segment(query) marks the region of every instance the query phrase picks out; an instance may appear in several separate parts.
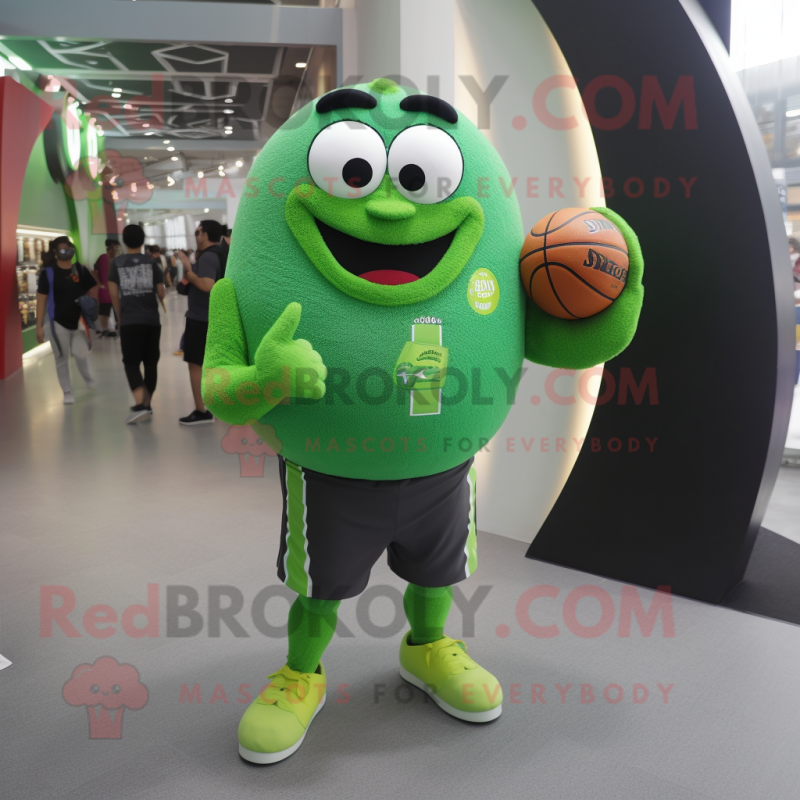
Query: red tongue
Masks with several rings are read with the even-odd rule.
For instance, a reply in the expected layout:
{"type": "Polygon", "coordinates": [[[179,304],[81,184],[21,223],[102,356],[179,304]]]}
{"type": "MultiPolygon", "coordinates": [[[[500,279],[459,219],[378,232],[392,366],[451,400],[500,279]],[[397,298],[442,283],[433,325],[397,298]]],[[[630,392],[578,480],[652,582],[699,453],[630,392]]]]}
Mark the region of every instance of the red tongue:
{"type": "Polygon", "coordinates": [[[418,276],[404,271],[383,269],[384,270],[375,270],[364,273],[359,276],[361,278],[377,284],[388,285],[399,285],[409,283],[418,279],[418,276]]]}

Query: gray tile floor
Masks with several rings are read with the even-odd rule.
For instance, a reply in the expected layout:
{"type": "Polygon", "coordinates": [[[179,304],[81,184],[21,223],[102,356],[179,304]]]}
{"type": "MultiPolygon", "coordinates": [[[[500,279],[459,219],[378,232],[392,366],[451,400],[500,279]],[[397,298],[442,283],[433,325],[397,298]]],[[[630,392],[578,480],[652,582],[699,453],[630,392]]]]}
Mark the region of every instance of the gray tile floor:
{"type": "MultiPolygon", "coordinates": [[[[634,625],[631,637],[619,636],[623,591],[621,584],[523,558],[526,544],[482,533],[479,540],[479,572],[459,586],[462,607],[472,597],[475,617],[454,606],[448,633],[465,638],[474,656],[500,678],[505,696],[504,715],[492,725],[474,726],[454,720],[405,686],[397,674],[403,584],[380,562],[373,571],[369,593],[341,605],[341,628],[324,658],[329,675],[330,699],[295,756],[273,767],[256,767],[238,759],[235,729],[246,702],[285,660],[286,640],[280,629],[291,594],[274,577],[278,527],[279,490],[275,460],[267,457],[263,478],[241,478],[238,456],[223,452],[224,424],[182,429],[176,419],[190,410],[188,381],[182,361],[171,355],[180,335],[179,297],[170,297],[154,420],[136,427],[122,425],[129,401],[116,341],[97,342],[94,357],[99,386],[92,396],[76,384],[76,405],[64,408],[50,357],[0,383],[0,473],[4,513],[0,544],[0,652],[14,663],[0,673],[0,798],[147,798],[368,797],[405,798],[415,793],[466,798],[511,797],[668,800],[702,798],[791,800],[800,795],[800,761],[796,754],[800,725],[800,628],[679,598],[672,600],[675,636],[665,636],[661,618],[649,637],[634,625]],[[124,710],[120,739],[91,739],[87,707],[68,705],[61,692],[76,668],[106,655],[135,668],[149,695],[145,707],[124,710]],[[584,583],[601,587],[614,599],[614,620],[606,634],[588,639],[571,632],[564,620],[564,598],[584,583]],[[100,612],[127,622],[126,607],[146,603],[149,583],[158,594],[155,636],[136,638],[116,624],[101,623],[91,635],[91,617],[100,612]],[[558,587],[558,598],[537,600],[530,609],[534,622],[558,625],[558,636],[537,639],[519,624],[516,605],[527,588],[542,584],[558,587]],[[169,596],[196,593],[199,631],[178,637],[168,627],[169,596]],[[224,627],[217,636],[209,615],[210,599],[219,585],[241,606],[239,637],[224,627]],[[43,628],[41,586],[65,596],[73,635],[43,628]]],[[[765,525],[798,540],[798,471],[784,470],[765,525]]],[[[599,608],[587,599],[576,616],[584,626],[599,622],[599,608]]],[[[647,607],[654,593],[640,590],[647,607]]]]}

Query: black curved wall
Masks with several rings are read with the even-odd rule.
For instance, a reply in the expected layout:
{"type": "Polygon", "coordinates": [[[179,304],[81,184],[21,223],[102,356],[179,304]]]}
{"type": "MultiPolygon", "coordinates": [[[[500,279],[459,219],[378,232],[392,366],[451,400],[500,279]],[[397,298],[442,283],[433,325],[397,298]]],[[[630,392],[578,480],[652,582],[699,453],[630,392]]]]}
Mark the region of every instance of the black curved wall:
{"type": "MultiPolygon", "coordinates": [[[[714,28],[695,0],[609,0],[602,2],[536,0],[535,4],[555,36],[581,89],[599,75],[617,75],[635,90],[636,109],[630,122],[614,130],[594,129],[602,173],[613,180],[614,194],[606,203],[630,223],[641,239],[645,260],[645,301],[639,329],[631,347],[605,367],[617,380],[626,368],[638,382],[649,367],[655,369],[658,403],[650,394],[639,404],[613,401],[597,407],[576,465],[554,507],[526,555],[647,587],[670,586],[673,592],[717,603],[741,580],[777,474],[789,416],[793,370],[794,315],[786,245],[779,206],[766,155],[754,120],[714,28]],[[696,130],[684,105],[669,130],[655,112],[650,129],[643,128],[639,117],[644,76],[655,76],[668,99],[681,76],[691,76],[696,106],[696,130]],[[627,196],[622,186],[629,177],[641,178],[646,189],[640,198],[627,196]],[[654,179],[667,178],[671,188],[666,196],[654,197],[654,179]],[[621,452],[609,452],[608,441],[621,439],[621,452]],[[638,452],[628,452],[628,438],[640,441],[638,452]],[[592,438],[600,441],[600,452],[591,451],[592,438]],[[680,180],[693,181],[689,195],[680,180]]],[[[597,113],[611,119],[621,110],[619,93],[605,88],[597,96],[597,113]]]]}

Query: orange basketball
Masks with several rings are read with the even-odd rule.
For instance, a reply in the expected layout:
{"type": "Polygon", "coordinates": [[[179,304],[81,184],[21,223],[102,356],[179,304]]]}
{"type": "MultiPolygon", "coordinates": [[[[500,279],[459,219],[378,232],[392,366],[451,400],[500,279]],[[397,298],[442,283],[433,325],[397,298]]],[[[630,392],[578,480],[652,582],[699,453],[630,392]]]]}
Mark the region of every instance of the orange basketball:
{"type": "Polygon", "coordinates": [[[571,320],[593,316],[606,308],[619,296],[627,281],[629,265],[628,251],[623,235],[615,225],[599,213],[588,209],[568,208],[559,210],[541,219],[529,232],[522,247],[520,258],[520,272],[525,290],[530,298],[542,309],[553,316],[571,320]]]}

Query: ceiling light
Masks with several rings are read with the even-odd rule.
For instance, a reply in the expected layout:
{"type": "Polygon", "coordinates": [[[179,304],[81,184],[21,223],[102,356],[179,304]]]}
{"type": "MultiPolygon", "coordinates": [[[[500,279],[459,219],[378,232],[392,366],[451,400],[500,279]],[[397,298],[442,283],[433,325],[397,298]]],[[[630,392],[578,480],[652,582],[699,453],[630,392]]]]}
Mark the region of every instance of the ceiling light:
{"type": "Polygon", "coordinates": [[[223,113],[228,114],[232,114],[235,112],[231,109],[223,109],[223,113]]]}
{"type": "Polygon", "coordinates": [[[231,98],[226,98],[224,102],[227,104],[229,104],[233,103],[233,99],[231,98]]]}
{"type": "Polygon", "coordinates": [[[173,152],[175,149],[175,147],[174,146],[171,146],[167,147],[167,149],[169,152],[173,152]]]}
{"type": "Polygon", "coordinates": [[[12,55],[9,57],[9,61],[16,67],[21,70],[28,71],[33,68],[22,58],[18,56],[12,55]]]}
{"type": "MultiPolygon", "coordinates": [[[[148,136],[154,135],[155,131],[148,131],[143,135],[148,136]]],[[[145,158],[147,158],[146,156],[145,158]]]]}
{"type": "Polygon", "coordinates": [[[113,92],[120,93],[122,92],[122,89],[118,87],[111,88],[113,92]]]}
{"type": "Polygon", "coordinates": [[[204,172],[202,171],[198,171],[197,173],[197,177],[201,179],[204,177],[204,172]]]}
{"type": "Polygon", "coordinates": [[[147,184],[147,188],[151,190],[154,189],[154,184],[153,184],[149,182],[147,184]]]}
{"type": "Polygon", "coordinates": [[[172,156],[171,159],[173,161],[177,161],[179,160],[177,156],[172,156]]]}
{"type": "Polygon", "coordinates": [[[168,145],[170,144],[170,140],[164,140],[164,144],[168,145]]]}
{"type": "Polygon", "coordinates": [[[175,183],[175,181],[173,177],[171,176],[167,176],[167,183],[170,187],[174,185],[175,183]]]}
{"type": "Polygon", "coordinates": [[[209,208],[204,208],[204,213],[209,213],[209,208]]]}
{"type": "Polygon", "coordinates": [[[795,117],[800,116],[800,108],[796,109],[787,110],[785,116],[787,117],[795,117]]]}
{"type": "Polygon", "coordinates": [[[144,128],[148,128],[150,127],[149,123],[143,123],[142,126],[144,128]]]}
{"type": "Polygon", "coordinates": [[[297,62],[295,65],[296,68],[302,69],[307,67],[307,62],[297,62]]]}
{"type": "Polygon", "coordinates": [[[233,129],[225,129],[224,132],[225,135],[231,135],[233,131],[231,130],[233,129]]]}
{"type": "Polygon", "coordinates": [[[234,164],[238,167],[242,167],[243,165],[243,161],[241,160],[237,160],[234,164]]]}
{"type": "Polygon", "coordinates": [[[121,93],[115,92],[111,94],[111,96],[112,98],[117,99],[121,98],[121,93]]]}

